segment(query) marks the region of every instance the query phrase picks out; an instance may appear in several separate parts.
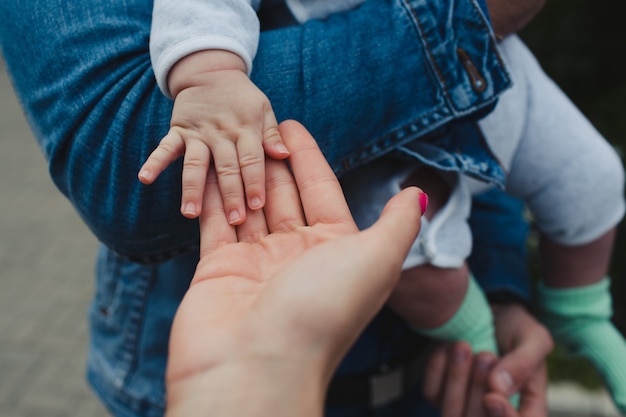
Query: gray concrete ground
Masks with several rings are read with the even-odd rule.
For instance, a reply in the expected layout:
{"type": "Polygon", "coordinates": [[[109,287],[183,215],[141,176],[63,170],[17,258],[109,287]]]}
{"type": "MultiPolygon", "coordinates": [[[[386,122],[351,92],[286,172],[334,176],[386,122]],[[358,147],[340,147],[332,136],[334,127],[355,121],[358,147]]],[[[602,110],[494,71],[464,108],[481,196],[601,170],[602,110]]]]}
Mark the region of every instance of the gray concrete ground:
{"type": "MultiPolygon", "coordinates": [[[[88,388],[84,378],[84,365],[86,353],[86,314],[93,287],[93,264],[96,242],[69,204],[56,189],[49,178],[44,159],[19,108],[3,67],[0,71],[0,417],[103,417],[107,414],[88,388]]],[[[551,415],[555,417],[596,417],[617,415],[605,393],[591,394],[571,386],[550,387],[551,415]]]]}
{"type": "Polygon", "coordinates": [[[45,162],[18,106],[3,67],[0,71],[0,417],[103,417],[107,414],[88,388],[84,378],[84,365],[86,353],[86,313],[93,286],[93,264],[96,242],[69,204],[56,189],[49,178],[45,162]]]}

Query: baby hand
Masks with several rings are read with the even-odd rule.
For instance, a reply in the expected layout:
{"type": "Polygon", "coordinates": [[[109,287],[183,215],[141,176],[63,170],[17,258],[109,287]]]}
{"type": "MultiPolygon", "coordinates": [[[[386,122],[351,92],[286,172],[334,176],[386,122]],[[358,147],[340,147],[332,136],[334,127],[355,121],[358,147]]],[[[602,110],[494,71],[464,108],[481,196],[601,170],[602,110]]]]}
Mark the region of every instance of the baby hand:
{"type": "Polygon", "coordinates": [[[169,131],[141,168],[139,178],[142,183],[150,184],[177,158],[184,155],[182,179],[182,191],[181,212],[185,217],[195,218],[201,213],[203,194],[210,163],[214,163],[227,217],[230,224],[237,225],[245,221],[246,201],[251,210],[261,209],[265,203],[265,154],[277,159],[285,159],[289,154],[277,129],[277,121],[268,98],[252,82],[243,71],[236,69],[227,69],[202,73],[195,82],[179,91],[176,96],[169,131]]]}

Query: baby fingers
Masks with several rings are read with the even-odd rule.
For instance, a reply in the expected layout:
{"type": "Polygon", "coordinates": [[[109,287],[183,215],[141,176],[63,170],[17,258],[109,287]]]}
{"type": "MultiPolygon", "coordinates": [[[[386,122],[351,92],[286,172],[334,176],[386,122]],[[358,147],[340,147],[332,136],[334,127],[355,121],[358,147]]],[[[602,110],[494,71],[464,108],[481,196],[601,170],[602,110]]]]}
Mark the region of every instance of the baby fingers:
{"type": "Polygon", "coordinates": [[[207,179],[211,154],[209,148],[201,141],[189,141],[187,144],[183,164],[182,183],[181,213],[188,218],[196,218],[201,212],[204,191],[207,179]]]}
{"type": "Polygon", "coordinates": [[[265,113],[264,128],[262,137],[263,147],[267,155],[275,159],[286,159],[290,154],[280,134],[276,118],[274,113],[270,107],[265,113]]]}
{"type": "Polygon", "coordinates": [[[185,144],[183,139],[176,129],[171,129],[168,133],[160,142],[158,146],[150,155],[139,171],[138,176],[139,180],[145,184],[152,184],[156,179],[169,165],[183,154],[185,150],[185,144]]]}
{"type": "Polygon", "coordinates": [[[264,150],[256,134],[251,132],[241,134],[236,144],[237,151],[240,169],[245,191],[248,207],[253,210],[261,209],[265,203],[265,155],[264,150]]]}

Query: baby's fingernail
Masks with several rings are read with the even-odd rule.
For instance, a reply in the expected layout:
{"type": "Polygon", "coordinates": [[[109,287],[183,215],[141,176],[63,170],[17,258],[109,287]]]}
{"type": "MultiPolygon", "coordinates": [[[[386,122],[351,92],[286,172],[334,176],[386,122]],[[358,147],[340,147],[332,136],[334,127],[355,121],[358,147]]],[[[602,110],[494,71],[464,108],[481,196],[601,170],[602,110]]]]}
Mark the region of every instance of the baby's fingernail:
{"type": "Polygon", "coordinates": [[[184,206],[183,210],[183,214],[188,215],[196,215],[196,204],[193,202],[187,202],[184,206]]]}
{"type": "Polygon", "coordinates": [[[259,209],[262,207],[262,202],[260,198],[259,197],[255,197],[251,199],[249,203],[250,208],[254,210],[259,209]]]}
{"type": "Polygon", "coordinates": [[[419,195],[419,201],[422,215],[424,215],[428,207],[428,203],[429,199],[427,194],[423,192],[419,195]]]}
{"type": "Polygon", "coordinates": [[[284,154],[288,154],[289,152],[285,145],[281,143],[277,143],[275,147],[275,148],[279,153],[284,154]]]}
{"type": "Polygon", "coordinates": [[[230,224],[234,224],[240,221],[241,219],[241,217],[238,211],[236,210],[232,210],[229,215],[228,220],[230,224]]]}
{"type": "Polygon", "coordinates": [[[510,373],[506,371],[500,371],[495,378],[497,384],[502,392],[506,393],[510,393],[513,389],[514,386],[513,379],[510,373]]]}
{"type": "Polygon", "coordinates": [[[151,175],[151,171],[146,169],[141,169],[138,175],[138,176],[140,179],[147,180],[149,179],[151,175]]]}

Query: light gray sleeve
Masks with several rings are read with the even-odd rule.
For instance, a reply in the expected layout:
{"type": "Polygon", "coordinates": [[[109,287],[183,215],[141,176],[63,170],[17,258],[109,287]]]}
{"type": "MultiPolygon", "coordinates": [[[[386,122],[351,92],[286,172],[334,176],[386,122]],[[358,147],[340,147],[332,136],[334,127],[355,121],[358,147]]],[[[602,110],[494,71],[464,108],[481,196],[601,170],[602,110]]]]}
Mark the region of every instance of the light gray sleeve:
{"type": "Polygon", "coordinates": [[[168,74],[174,64],[187,55],[201,50],[214,49],[226,50],[235,53],[241,57],[245,63],[249,75],[252,70],[252,63],[258,47],[260,29],[256,10],[261,0],[154,0],[153,16],[150,39],[150,56],[158,85],[166,96],[171,97],[167,83],[168,74]]]}

